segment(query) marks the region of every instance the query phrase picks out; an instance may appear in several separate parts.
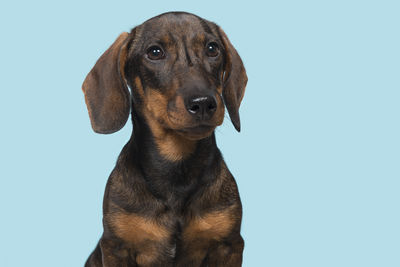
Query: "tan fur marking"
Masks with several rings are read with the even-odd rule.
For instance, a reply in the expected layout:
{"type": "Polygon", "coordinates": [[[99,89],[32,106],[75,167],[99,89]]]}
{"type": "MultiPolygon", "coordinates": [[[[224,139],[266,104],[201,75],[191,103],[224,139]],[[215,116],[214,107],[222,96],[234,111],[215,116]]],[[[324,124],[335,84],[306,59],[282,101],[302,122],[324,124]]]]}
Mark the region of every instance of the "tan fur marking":
{"type": "Polygon", "coordinates": [[[217,92],[220,94],[218,95],[222,95],[223,88],[220,86],[218,87],[217,88],[217,92]]]}
{"type": "Polygon", "coordinates": [[[174,132],[169,132],[171,133],[167,134],[164,140],[158,140],[157,142],[160,149],[161,154],[171,161],[177,161],[181,160],[192,153],[194,151],[195,143],[193,141],[185,139],[182,137],[173,133],[174,132]]]}
{"type": "Polygon", "coordinates": [[[168,102],[167,97],[161,93],[155,90],[150,88],[146,88],[146,107],[151,113],[154,117],[155,118],[160,118],[165,120],[166,118],[166,109],[168,102]]]}
{"type": "Polygon", "coordinates": [[[223,102],[222,97],[220,97],[221,94],[220,91],[222,92],[222,88],[220,87],[216,89],[219,93],[219,97],[218,95],[216,99],[217,99],[217,110],[215,114],[214,113],[214,118],[216,125],[220,126],[223,122],[225,111],[224,103],[223,102]]]}
{"type": "Polygon", "coordinates": [[[143,266],[148,266],[150,265],[156,260],[160,253],[159,252],[153,245],[152,247],[148,247],[137,255],[136,257],[136,261],[138,265],[143,266]]]}
{"type": "Polygon", "coordinates": [[[172,128],[171,122],[166,114],[167,100],[165,96],[158,92],[150,89],[147,94],[146,108],[151,112],[145,113],[148,123],[154,135],[160,153],[167,159],[171,161],[178,161],[183,159],[193,152],[197,143],[187,139],[177,134],[174,130],[166,128],[165,126],[172,128]]]}
{"type": "Polygon", "coordinates": [[[166,228],[158,224],[154,221],[135,214],[117,213],[110,215],[111,224],[117,236],[125,241],[137,244],[143,241],[149,240],[158,241],[162,240],[168,237],[169,233],[166,228]]]}
{"type": "Polygon", "coordinates": [[[175,102],[177,109],[182,110],[186,110],[186,109],[183,97],[179,96],[181,97],[177,97],[175,102]]]}
{"type": "Polygon", "coordinates": [[[136,89],[139,94],[143,99],[144,95],[144,91],[142,83],[138,75],[137,78],[136,76],[134,80],[136,87],[136,89]]]}
{"type": "Polygon", "coordinates": [[[211,212],[201,217],[196,218],[191,221],[188,226],[184,231],[184,238],[190,240],[199,238],[210,239],[214,239],[219,240],[228,235],[236,222],[234,214],[234,210],[237,206],[232,206],[225,210],[211,212]]]}
{"type": "Polygon", "coordinates": [[[189,155],[195,150],[196,142],[187,139],[177,134],[172,130],[168,130],[164,128],[158,123],[153,120],[149,120],[149,124],[155,137],[156,142],[160,153],[162,155],[167,159],[171,161],[178,161],[183,159],[189,155]]]}

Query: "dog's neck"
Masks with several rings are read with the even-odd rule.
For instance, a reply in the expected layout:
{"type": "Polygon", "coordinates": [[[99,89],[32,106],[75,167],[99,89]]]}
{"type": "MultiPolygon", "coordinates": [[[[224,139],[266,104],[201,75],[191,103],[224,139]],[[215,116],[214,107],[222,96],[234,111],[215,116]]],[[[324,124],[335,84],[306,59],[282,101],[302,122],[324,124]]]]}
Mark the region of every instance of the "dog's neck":
{"type": "MultiPolygon", "coordinates": [[[[144,118],[132,113],[133,131],[131,138],[126,147],[135,166],[140,169],[153,194],[161,198],[170,198],[164,195],[166,192],[186,195],[190,193],[192,189],[198,188],[199,183],[206,183],[208,179],[212,179],[215,175],[204,175],[209,170],[215,170],[215,164],[219,164],[219,161],[222,157],[219,150],[216,145],[215,134],[203,139],[194,142],[194,146],[191,153],[178,160],[172,160],[164,155],[160,151],[160,147],[152,130],[148,123],[144,123],[144,118]]],[[[171,140],[170,145],[178,145],[171,140]]],[[[182,142],[178,139],[177,142],[182,142]]]]}

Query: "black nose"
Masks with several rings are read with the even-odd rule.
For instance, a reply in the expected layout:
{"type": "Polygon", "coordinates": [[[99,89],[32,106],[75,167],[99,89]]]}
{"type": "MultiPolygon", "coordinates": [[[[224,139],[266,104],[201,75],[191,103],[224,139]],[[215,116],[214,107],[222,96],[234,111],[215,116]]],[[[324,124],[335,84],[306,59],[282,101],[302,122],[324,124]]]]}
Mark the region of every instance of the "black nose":
{"type": "Polygon", "coordinates": [[[196,117],[196,118],[204,120],[207,120],[211,118],[215,112],[217,107],[216,100],[214,96],[195,96],[197,97],[192,97],[187,100],[186,103],[186,107],[189,113],[196,117]]]}

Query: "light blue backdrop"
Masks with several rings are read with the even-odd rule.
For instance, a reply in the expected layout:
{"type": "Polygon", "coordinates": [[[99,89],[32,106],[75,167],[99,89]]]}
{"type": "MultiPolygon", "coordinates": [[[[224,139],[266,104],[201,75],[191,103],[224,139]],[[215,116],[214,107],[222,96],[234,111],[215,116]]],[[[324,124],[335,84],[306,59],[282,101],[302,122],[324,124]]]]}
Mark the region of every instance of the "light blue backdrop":
{"type": "Polygon", "coordinates": [[[81,83],[97,59],[120,33],[159,13],[174,10],[193,12],[222,26],[243,58],[250,79],[241,109],[242,131],[239,135],[227,121],[217,132],[218,143],[239,185],[244,211],[242,232],[246,242],[243,266],[250,267],[400,266],[400,128],[399,124],[400,106],[400,6],[398,1],[229,1],[154,1],[3,1],[0,5],[0,113],[1,119],[0,158],[0,266],[66,266],[82,266],[101,234],[101,209],[104,186],[120,150],[129,137],[131,130],[129,123],[122,131],[112,135],[100,135],[92,133],[81,89],[81,83]]]}

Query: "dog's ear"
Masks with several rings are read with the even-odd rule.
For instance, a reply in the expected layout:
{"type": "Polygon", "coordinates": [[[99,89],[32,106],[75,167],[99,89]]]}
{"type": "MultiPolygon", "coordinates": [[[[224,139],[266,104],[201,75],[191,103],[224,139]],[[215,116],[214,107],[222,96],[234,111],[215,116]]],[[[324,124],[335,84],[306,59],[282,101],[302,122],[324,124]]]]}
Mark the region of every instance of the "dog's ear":
{"type": "Polygon", "coordinates": [[[129,116],[130,106],[130,94],[125,81],[124,72],[124,68],[128,51],[129,34],[124,31],[116,40],[109,49],[103,53],[87,76],[82,86],[93,130],[98,133],[106,134],[115,132],[121,129],[125,124],[129,116]]]}
{"type": "Polygon", "coordinates": [[[225,58],[223,78],[223,93],[222,93],[225,104],[232,122],[236,130],[240,133],[240,124],[239,107],[244,95],[245,89],[247,82],[247,77],[245,68],[241,59],[235,48],[233,46],[224,32],[220,27],[218,27],[219,33],[223,43],[225,52],[225,58]]]}

